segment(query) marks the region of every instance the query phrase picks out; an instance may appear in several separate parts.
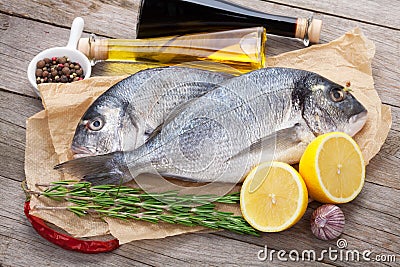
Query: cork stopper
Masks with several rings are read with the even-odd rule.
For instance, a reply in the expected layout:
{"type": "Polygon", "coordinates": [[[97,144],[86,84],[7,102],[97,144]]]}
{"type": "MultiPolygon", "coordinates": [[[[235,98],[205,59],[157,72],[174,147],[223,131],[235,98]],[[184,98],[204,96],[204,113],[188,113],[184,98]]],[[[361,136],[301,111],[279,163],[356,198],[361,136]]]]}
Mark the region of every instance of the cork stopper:
{"type": "Polygon", "coordinates": [[[319,43],[320,34],[322,26],[322,20],[314,19],[313,19],[310,24],[308,31],[308,37],[310,42],[313,43],[319,43]]]}
{"type": "Polygon", "coordinates": [[[91,60],[97,61],[100,60],[106,60],[108,57],[108,43],[106,39],[100,39],[93,41],[89,38],[80,38],[80,39],[77,46],[78,50],[82,52],[85,55],[91,60]]]}
{"type": "Polygon", "coordinates": [[[317,43],[319,42],[320,34],[322,26],[322,20],[314,19],[312,19],[309,23],[307,18],[298,18],[296,28],[295,38],[299,38],[304,40],[308,36],[308,40],[312,43],[317,43]]]}

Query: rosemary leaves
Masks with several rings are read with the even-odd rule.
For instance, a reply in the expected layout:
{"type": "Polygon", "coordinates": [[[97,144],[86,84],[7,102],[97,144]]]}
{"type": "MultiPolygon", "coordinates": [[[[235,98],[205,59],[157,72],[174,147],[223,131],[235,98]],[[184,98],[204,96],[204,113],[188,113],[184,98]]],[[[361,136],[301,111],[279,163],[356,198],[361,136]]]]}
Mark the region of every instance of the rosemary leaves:
{"type": "Polygon", "coordinates": [[[92,186],[89,182],[59,181],[51,184],[37,185],[45,188],[42,192],[28,190],[28,194],[47,197],[59,201],[63,201],[67,204],[62,207],[34,207],[37,209],[44,209],[57,210],[62,209],[70,211],[79,216],[84,216],[89,214],[94,215],[110,217],[127,220],[130,219],[146,221],[153,223],[163,222],[188,226],[201,226],[217,230],[222,229],[231,231],[242,234],[248,234],[258,236],[258,232],[247,223],[243,217],[232,214],[234,213],[222,211],[217,208],[216,203],[233,204],[239,203],[239,193],[235,193],[222,196],[210,195],[181,195],[177,192],[173,191],[160,193],[148,193],[138,188],[133,188],[124,186],[108,185],[92,186]]]}

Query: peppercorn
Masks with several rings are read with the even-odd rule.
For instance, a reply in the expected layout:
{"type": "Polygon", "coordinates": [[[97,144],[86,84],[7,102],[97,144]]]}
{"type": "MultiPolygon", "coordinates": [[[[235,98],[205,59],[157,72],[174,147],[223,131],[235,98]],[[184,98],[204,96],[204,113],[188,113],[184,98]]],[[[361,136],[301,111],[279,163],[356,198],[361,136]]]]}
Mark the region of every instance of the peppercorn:
{"type": "Polygon", "coordinates": [[[37,62],[37,68],[41,68],[40,69],[44,67],[45,65],[45,61],[43,60],[41,60],[37,62]]]}
{"type": "Polygon", "coordinates": [[[62,75],[60,79],[61,82],[64,83],[68,82],[68,78],[64,75],[62,75]]]}
{"type": "Polygon", "coordinates": [[[65,64],[67,61],[65,57],[62,57],[58,59],[58,62],[61,64],[65,64]]]}
{"type": "Polygon", "coordinates": [[[69,75],[70,73],[70,69],[69,68],[65,66],[62,70],[62,71],[64,75],[69,75]]]}
{"type": "Polygon", "coordinates": [[[36,74],[35,72],[36,76],[37,77],[39,78],[39,76],[42,76],[43,71],[41,69],[36,69],[36,74]]]}
{"type": "Polygon", "coordinates": [[[42,83],[63,82],[63,83],[76,81],[81,80],[84,78],[83,70],[79,63],[75,62],[71,62],[68,57],[59,57],[45,58],[37,62],[37,68],[35,72],[36,78],[36,83],[38,84],[42,83]]]}

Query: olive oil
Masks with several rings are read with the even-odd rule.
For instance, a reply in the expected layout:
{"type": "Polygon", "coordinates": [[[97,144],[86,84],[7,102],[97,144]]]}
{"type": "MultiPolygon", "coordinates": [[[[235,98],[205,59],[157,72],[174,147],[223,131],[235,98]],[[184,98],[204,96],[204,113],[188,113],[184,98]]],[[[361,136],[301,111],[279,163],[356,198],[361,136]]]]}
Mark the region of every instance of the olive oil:
{"type": "Polygon", "coordinates": [[[162,65],[172,65],[181,64],[186,62],[209,61],[227,65],[241,72],[247,72],[252,70],[261,68],[265,66],[265,51],[266,33],[263,27],[250,28],[218,32],[188,35],[143,39],[103,39],[97,38],[93,35],[89,38],[81,38],[78,45],[78,49],[86,55],[94,64],[99,61],[140,62],[156,63],[162,65]]]}

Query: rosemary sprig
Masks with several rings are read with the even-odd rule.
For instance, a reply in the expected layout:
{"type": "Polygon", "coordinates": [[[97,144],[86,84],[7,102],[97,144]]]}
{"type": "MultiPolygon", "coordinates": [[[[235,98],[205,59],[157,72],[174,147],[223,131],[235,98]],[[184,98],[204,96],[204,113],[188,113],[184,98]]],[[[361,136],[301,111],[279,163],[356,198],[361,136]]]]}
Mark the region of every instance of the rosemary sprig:
{"type": "Polygon", "coordinates": [[[116,218],[121,219],[132,219],[146,221],[153,223],[163,222],[188,226],[201,226],[213,229],[222,229],[244,234],[248,234],[258,236],[258,232],[247,223],[241,216],[237,216],[230,212],[224,212],[217,209],[215,203],[234,204],[238,203],[240,198],[239,193],[235,193],[222,196],[210,195],[180,195],[177,191],[172,191],[160,193],[147,193],[140,189],[116,185],[108,185],[92,186],[89,182],[60,181],[49,184],[39,184],[40,187],[44,187],[44,191],[34,191],[28,190],[29,194],[47,197],[59,201],[65,201],[70,203],[64,207],[35,207],[35,209],[58,210],[68,210],[79,216],[83,216],[89,214],[116,218]]]}

